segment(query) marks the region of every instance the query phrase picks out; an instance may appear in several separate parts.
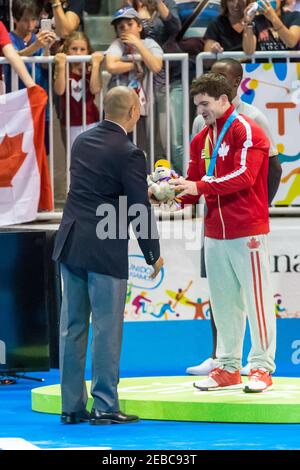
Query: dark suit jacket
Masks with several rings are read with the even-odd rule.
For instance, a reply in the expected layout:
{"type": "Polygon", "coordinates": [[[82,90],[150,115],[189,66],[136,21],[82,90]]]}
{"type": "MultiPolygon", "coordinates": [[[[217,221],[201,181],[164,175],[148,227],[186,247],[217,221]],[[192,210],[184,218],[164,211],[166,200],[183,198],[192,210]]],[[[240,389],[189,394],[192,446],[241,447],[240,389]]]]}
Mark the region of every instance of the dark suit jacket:
{"type": "Polygon", "coordinates": [[[146,161],[143,152],[134,145],[120,126],[105,120],[96,127],[81,134],[74,143],[71,154],[71,184],[64,210],[62,221],[57,234],[52,258],[73,266],[123,279],[128,278],[128,227],[131,220],[135,233],[143,232],[138,241],[147,263],[154,264],[160,256],[160,250],[156,222],[148,199],[146,175],[146,161]],[[135,216],[137,207],[132,207],[133,204],[141,204],[140,208],[143,214],[140,218],[135,216]],[[126,210],[125,202],[132,213],[126,210]],[[127,196],[127,200],[120,197],[127,196]],[[120,209],[125,205],[125,210],[120,209]],[[108,237],[104,238],[105,233],[108,237]]]}

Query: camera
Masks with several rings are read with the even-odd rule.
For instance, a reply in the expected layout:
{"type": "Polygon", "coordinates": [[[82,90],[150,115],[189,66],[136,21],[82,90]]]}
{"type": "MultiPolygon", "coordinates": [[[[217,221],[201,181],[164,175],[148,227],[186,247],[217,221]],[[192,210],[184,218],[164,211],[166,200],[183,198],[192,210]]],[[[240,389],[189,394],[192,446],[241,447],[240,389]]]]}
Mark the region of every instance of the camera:
{"type": "Polygon", "coordinates": [[[41,31],[50,31],[54,30],[52,28],[52,20],[50,19],[41,19],[40,23],[40,27],[41,31]]]}

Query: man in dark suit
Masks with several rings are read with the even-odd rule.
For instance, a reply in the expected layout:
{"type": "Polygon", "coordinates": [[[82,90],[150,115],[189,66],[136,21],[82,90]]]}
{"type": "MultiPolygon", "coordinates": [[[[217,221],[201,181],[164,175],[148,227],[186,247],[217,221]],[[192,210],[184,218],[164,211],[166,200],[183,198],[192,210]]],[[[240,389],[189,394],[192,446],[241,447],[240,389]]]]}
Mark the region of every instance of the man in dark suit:
{"type": "Polygon", "coordinates": [[[108,92],[104,100],[105,120],[96,127],[80,135],[73,144],[71,158],[71,183],[60,227],[57,234],[53,256],[54,260],[60,260],[63,279],[63,295],[60,330],[60,363],[62,406],[61,422],[71,424],[88,421],[92,424],[126,423],[137,421],[139,417],[126,415],[119,410],[117,387],[118,383],[123,320],[128,274],[128,227],[131,222],[147,264],[153,265],[153,279],[163,266],[155,220],[148,200],[145,155],[128,138],[140,116],[140,104],[135,91],[125,87],[115,87],[108,92]],[[91,394],[94,400],[91,415],[86,411],[87,395],[84,377],[90,313],[92,317],[93,338],[92,343],[92,377],[91,394]],[[139,217],[133,218],[137,212],[139,217]]]}

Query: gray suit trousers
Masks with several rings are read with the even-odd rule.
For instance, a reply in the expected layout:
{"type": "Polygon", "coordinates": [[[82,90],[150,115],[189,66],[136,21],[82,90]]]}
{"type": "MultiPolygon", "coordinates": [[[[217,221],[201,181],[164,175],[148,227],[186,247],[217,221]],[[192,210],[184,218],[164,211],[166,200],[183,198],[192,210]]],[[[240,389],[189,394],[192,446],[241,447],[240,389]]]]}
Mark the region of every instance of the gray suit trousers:
{"type": "Polygon", "coordinates": [[[127,280],[87,271],[79,268],[74,268],[65,264],[61,264],[61,269],[63,281],[63,294],[60,325],[60,375],[62,399],[62,411],[69,413],[85,409],[87,402],[87,393],[85,381],[85,371],[90,315],[92,311],[92,344],[91,348],[92,360],[92,377],[91,394],[94,399],[93,407],[104,412],[119,411],[117,387],[119,380],[119,368],[122,338],[123,320],[127,287],[127,280]]]}

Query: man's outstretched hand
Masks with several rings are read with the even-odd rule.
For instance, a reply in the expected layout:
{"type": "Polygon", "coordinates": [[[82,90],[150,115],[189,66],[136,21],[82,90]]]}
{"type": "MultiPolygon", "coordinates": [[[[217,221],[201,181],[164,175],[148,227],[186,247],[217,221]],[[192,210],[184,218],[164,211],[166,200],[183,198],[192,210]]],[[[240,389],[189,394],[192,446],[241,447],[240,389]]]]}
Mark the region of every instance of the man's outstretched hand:
{"type": "Polygon", "coordinates": [[[199,195],[196,182],[187,180],[185,178],[181,177],[176,179],[170,180],[170,185],[176,186],[175,187],[177,191],[182,191],[176,196],[179,198],[185,195],[192,195],[194,196],[199,195]]]}
{"type": "Polygon", "coordinates": [[[153,272],[149,277],[151,279],[153,279],[158,275],[164,264],[164,261],[162,257],[160,256],[153,266],[154,271],[153,272]]]}

